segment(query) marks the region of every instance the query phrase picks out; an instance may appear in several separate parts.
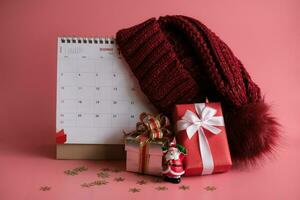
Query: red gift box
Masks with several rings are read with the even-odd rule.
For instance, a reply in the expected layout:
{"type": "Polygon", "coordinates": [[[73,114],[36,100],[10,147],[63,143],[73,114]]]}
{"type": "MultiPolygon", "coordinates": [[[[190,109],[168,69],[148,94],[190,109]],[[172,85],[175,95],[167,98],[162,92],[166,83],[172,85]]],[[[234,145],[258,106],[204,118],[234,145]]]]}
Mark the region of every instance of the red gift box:
{"type": "Polygon", "coordinates": [[[183,145],[187,151],[187,155],[184,160],[185,176],[203,175],[228,171],[232,164],[226,133],[222,111],[220,103],[197,103],[195,104],[188,104],[176,105],[174,115],[174,121],[176,124],[176,139],[177,143],[183,145]]]}

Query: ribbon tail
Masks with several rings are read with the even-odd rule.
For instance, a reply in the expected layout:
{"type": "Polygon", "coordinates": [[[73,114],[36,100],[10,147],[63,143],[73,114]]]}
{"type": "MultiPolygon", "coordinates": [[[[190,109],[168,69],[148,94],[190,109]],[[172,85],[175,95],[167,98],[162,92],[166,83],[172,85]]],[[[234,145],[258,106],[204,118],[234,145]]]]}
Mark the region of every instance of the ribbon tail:
{"type": "Polygon", "coordinates": [[[207,139],[204,132],[202,128],[200,127],[198,131],[199,142],[199,146],[202,159],[203,167],[202,175],[212,174],[214,170],[214,163],[211,150],[207,139]]]}

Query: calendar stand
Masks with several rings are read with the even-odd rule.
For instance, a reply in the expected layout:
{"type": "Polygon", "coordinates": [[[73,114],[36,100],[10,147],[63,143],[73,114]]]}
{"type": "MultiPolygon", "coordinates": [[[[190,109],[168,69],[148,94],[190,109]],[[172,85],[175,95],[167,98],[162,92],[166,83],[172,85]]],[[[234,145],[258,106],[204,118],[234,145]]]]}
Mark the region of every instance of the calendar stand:
{"type": "Polygon", "coordinates": [[[82,159],[101,160],[124,160],[125,156],[124,145],[114,144],[57,144],[56,153],[56,158],[59,159],[82,159]]]}

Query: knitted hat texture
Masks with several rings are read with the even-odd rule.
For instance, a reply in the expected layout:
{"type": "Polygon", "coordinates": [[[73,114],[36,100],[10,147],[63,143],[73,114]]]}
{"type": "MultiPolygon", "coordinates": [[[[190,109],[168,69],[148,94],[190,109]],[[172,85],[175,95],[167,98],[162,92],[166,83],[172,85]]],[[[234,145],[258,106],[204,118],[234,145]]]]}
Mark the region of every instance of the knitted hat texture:
{"type": "Polygon", "coordinates": [[[209,101],[220,101],[225,114],[225,120],[230,148],[233,159],[237,162],[255,163],[258,158],[262,158],[274,149],[278,136],[278,124],[274,118],[269,114],[269,107],[263,100],[260,89],[253,81],[241,62],[233,53],[230,49],[217,35],[196,19],[184,16],[165,16],[158,19],[152,18],[142,23],[129,28],[118,31],[116,39],[121,52],[135,75],[139,81],[140,87],[149,99],[160,111],[170,115],[175,104],[187,103],[204,102],[207,97],[209,101]]]}

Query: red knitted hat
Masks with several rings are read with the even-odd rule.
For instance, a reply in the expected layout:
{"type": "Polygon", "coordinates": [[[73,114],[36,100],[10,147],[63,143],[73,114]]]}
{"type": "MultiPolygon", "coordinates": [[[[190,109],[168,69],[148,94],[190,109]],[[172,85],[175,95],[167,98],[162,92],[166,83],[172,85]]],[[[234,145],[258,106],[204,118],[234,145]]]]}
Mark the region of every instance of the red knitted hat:
{"type": "Polygon", "coordinates": [[[241,161],[252,162],[272,151],[278,137],[278,124],[274,118],[269,114],[269,106],[262,100],[260,89],[252,80],[242,64],[234,55],[227,45],[202,23],[192,18],[184,16],[165,16],[158,19],[152,18],[138,25],[118,31],[116,39],[122,53],[135,75],[139,81],[141,89],[148,97],[151,102],[161,111],[170,114],[175,104],[202,102],[207,98],[211,101],[221,101],[225,116],[225,120],[230,148],[232,156],[235,161],[241,161]]]}

